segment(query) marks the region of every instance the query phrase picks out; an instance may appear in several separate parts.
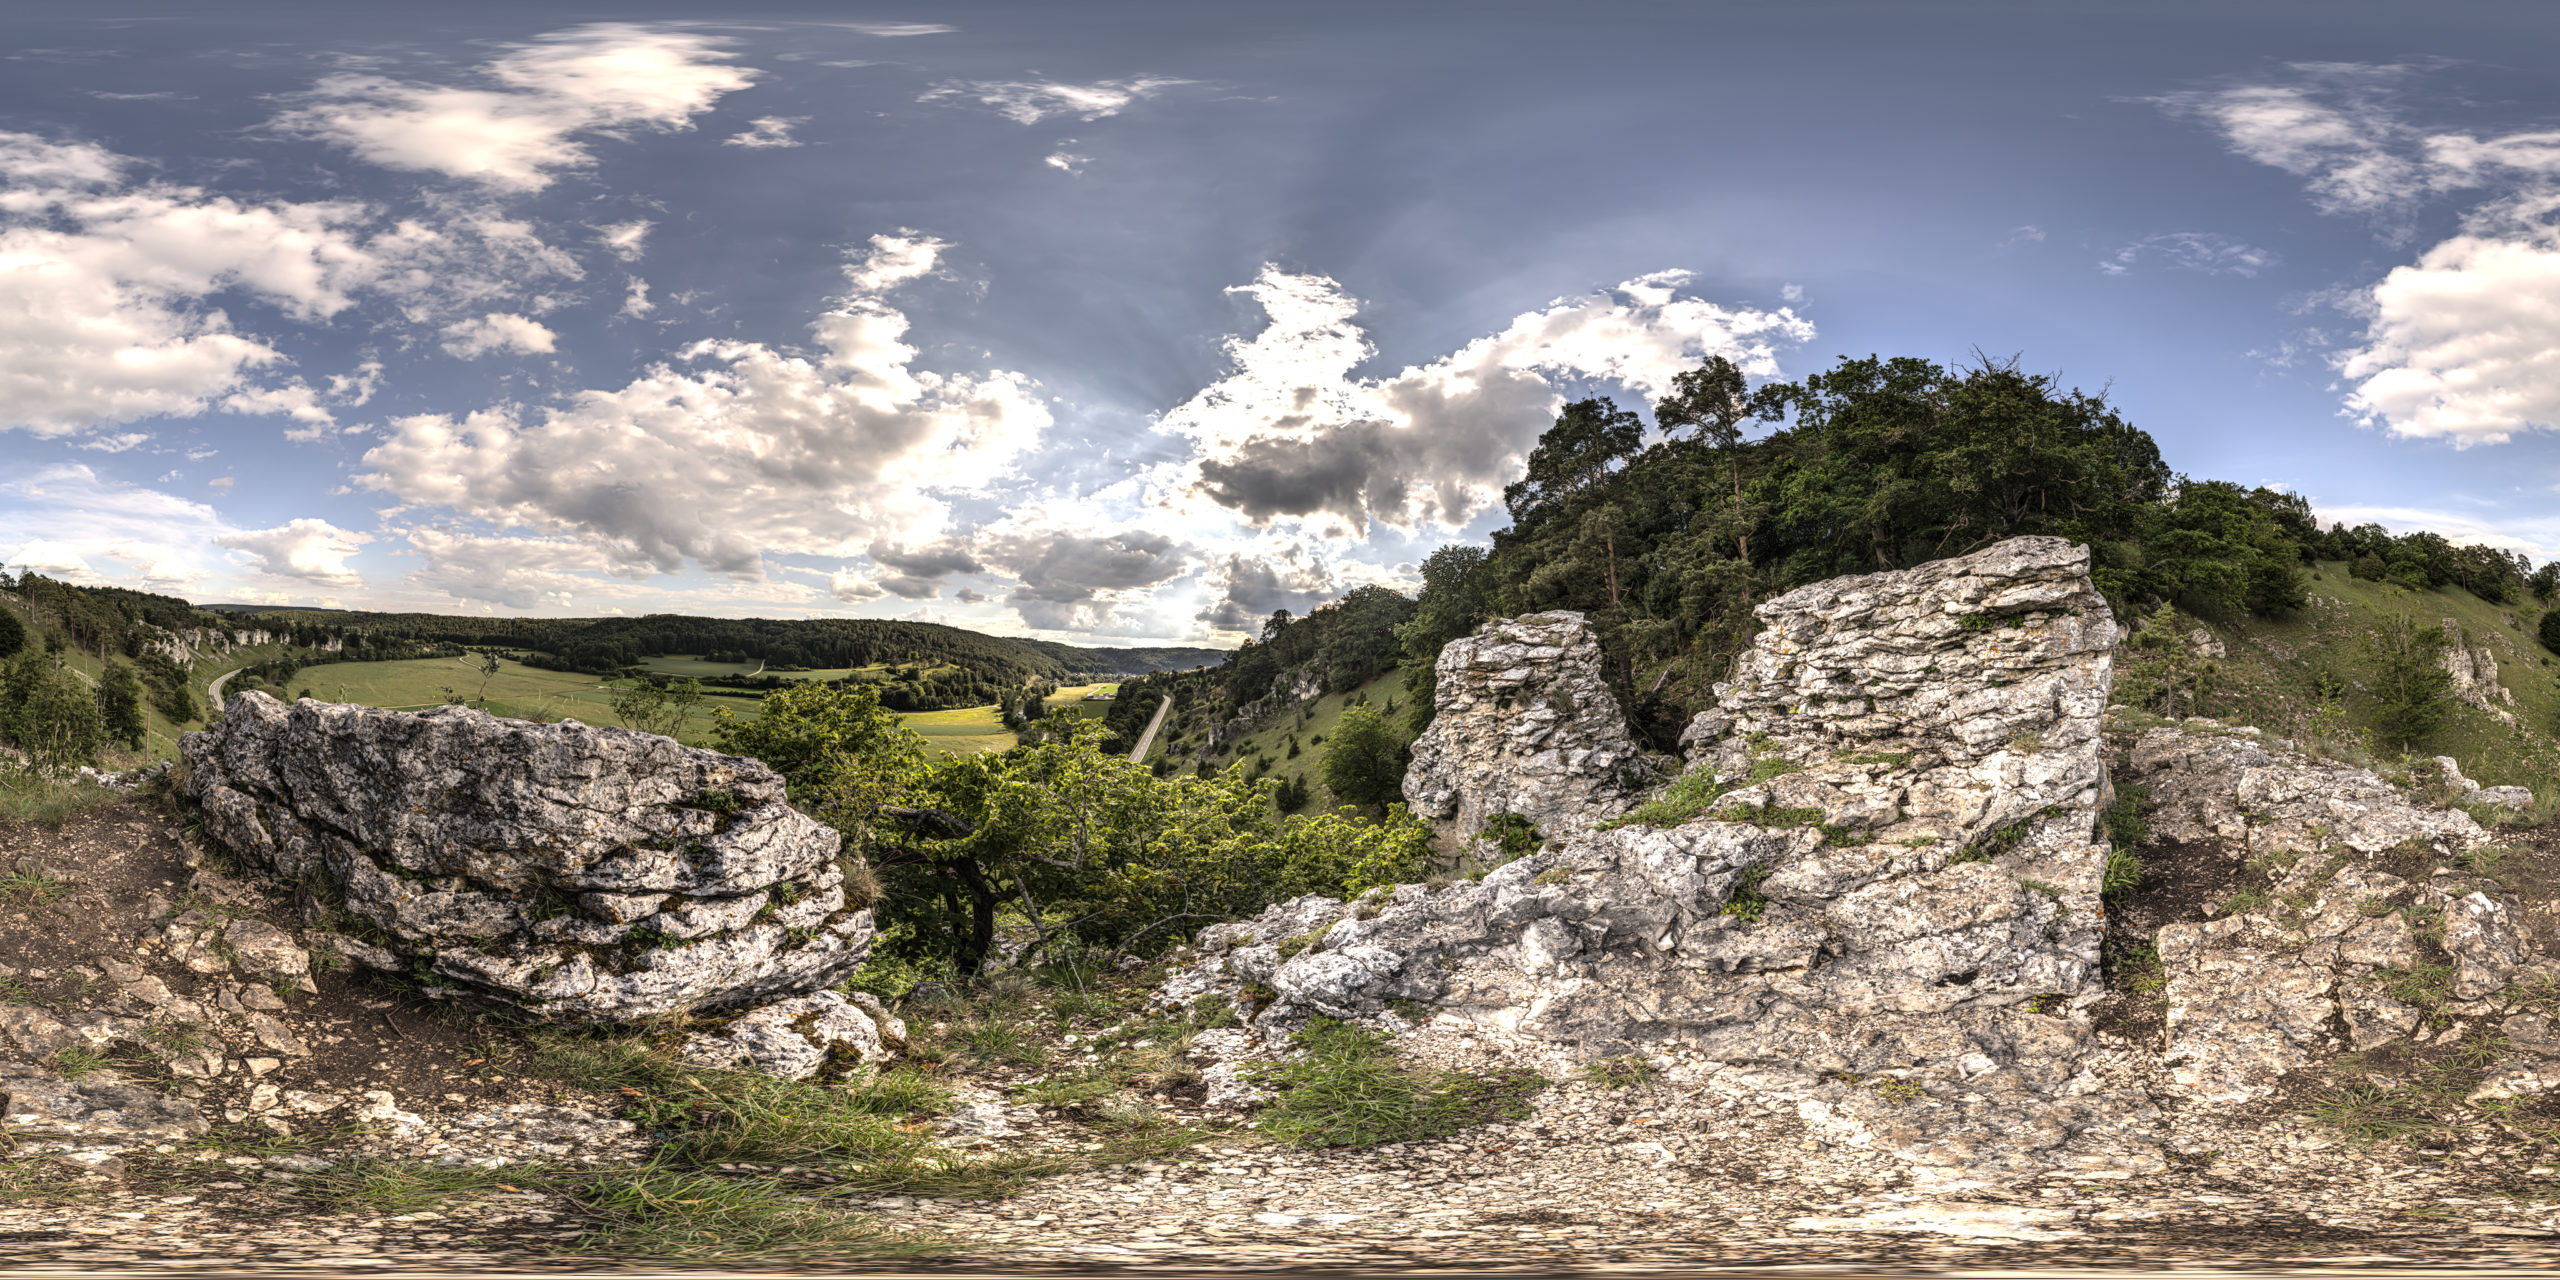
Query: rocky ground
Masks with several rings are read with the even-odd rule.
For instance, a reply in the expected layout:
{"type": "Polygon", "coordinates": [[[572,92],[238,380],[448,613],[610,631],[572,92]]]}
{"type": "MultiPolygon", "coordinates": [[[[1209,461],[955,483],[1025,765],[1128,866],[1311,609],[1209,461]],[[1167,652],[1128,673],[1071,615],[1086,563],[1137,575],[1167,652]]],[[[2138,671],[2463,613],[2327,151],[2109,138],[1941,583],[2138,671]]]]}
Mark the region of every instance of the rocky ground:
{"type": "MultiPolygon", "coordinates": [[[[1532,1045],[1462,1044],[1477,1033],[1425,1027],[1406,1037],[1416,1060],[1513,1056],[1556,1077],[1515,1116],[1428,1140],[1319,1151],[1268,1140],[1191,1078],[1239,1037],[1134,1017],[1139,974],[1106,993],[1017,984],[1008,994],[905,1009],[945,1114],[908,1120],[950,1158],[1011,1170],[984,1186],[878,1190],[825,1167],[706,1161],[708,1177],[829,1220],[820,1256],[889,1265],[1143,1268],[1875,1264],[1957,1266],[2271,1264],[2547,1266],[2560,1259],[2560,1153],[2538,1125],[2456,1118],[2383,1138],[2344,1130],[2307,1089],[2242,1114],[2181,1104],[2141,1053],[2122,1061],[2162,1103],[2166,1170],[2093,1169],[1953,1192],[1918,1189],[1899,1161],[1832,1142],[1748,1071],[1685,1056],[1577,1074],[1532,1045]]],[[[195,855],[167,816],[137,803],[5,837],[12,875],[0,946],[17,998],[63,1027],[152,1018],[155,1001],[205,1017],[190,1057],[111,1037],[95,1074],[199,1104],[203,1132],[99,1155],[25,1154],[0,1162],[0,1263],[34,1269],[254,1266],[263,1272],[348,1265],[476,1268],[626,1264],[751,1250],[772,1222],[684,1224],[701,1186],[659,1184],[673,1210],[634,1212],[629,1176],[669,1132],[643,1091],[540,1069],[522,1037],[383,981],[327,971],[284,995],[171,940],[171,924],[192,914],[254,920],[256,898],[195,855]],[[252,987],[284,1005],[252,1024],[252,987]],[[281,1100],[340,1098],[317,1112],[281,1100]],[[271,1048],[260,1027],[309,1051],[271,1048]]],[[[782,1232],[774,1251],[805,1256],[810,1234],[782,1232]]],[[[2138,1035],[2139,1015],[2125,1014],[2112,1036],[2138,1035]]],[[[2175,911],[2167,889],[2144,910],[2175,911]]]]}

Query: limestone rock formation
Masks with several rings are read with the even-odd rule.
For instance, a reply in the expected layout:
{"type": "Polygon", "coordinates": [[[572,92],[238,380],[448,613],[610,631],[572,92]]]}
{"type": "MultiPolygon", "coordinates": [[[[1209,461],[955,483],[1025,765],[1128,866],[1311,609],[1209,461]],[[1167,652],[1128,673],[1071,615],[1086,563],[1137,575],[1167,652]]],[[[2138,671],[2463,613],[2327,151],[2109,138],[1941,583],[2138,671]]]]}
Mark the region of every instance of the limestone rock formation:
{"type": "MultiPolygon", "coordinates": [[[[2234,865],[2229,914],[2163,926],[2155,940],[2166,978],[2167,1062],[2177,1083],[2208,1101],[2240,1102],[2268,1095],[2283,1076],[2343,1052],[2369,1050],[2420,1031],[2423,1011],[2404,1000],[2411,974],[2442,973],[2444,998],[2480,1017],[2497,1011],[2482,1002],[2522,978],[2560,976],[2535,959],[2519,913],[2495,882],[2466,868],[2464,855],[2489,843],[2491,834],[2461,810],[2425,808],[2370,771],[2308,757],[2253,730],[2198,720],[2144,731],[2131,753],[2126,779],[2147,789],[2155,837],[2177,844],[2215,843],[2234,865]]],[[[2463,777],[2448,759],[2439,765],[2458,790],[2463,777]]],[[[2524,1066],[2517,1076],[2532,1079],[2539,1067],[2524,1066]]]]}
{"type": "Polygon", "coordinates": [[[1475,814],[1537,806],[1554,844],[1471,883],[1379,891],[1352,903],[1304,898],[1199,935],[1200,958],[1158,993],[1170,1005],[1221,994],[1273,1032],[1311,1013],[1373,1019],[1417,1001],[1448,1021],[1592,1055],[1673,1044],[1757,1072],[1758,1087],[1796,1099],[1801,1117],[1844,1140],[1882,1147],[1954,1181],[2055,1169],[2157,1167],[2160,1157],[2136,1136],[2153,1112],[2138,1095],[2102,1091],[2089,1074],[2099,1051],[2083,1022],[2054,1014],[2097,993],[2104,846],[2091,836],[2105,788],[2098,734],[2116,628],[2087,575],[2087,552],[2056,539],[2024,538],[1922,569],[1835,580],[1763,604],[1765,630],[1687,736],[1695,769],[1726,789],[1705,814],[1674,826],[1590,826],[1631,797],[1592,786],[1558,804],[1575,773],[1556,752],[1545,774],[1527,774],[1511,741],[1570,722],[1598,668],[1579,618],[1550,614],[1493,625],[1440,658],[1445,732],[1428,753],[1418,747],[1406,790],[1424,812],[1475,814]],[[1520,777],[1537,777],[1548,796],[1522,794],[1520,777]]]}
{"type": "Polygon", "coordinates": [[[1475,838],[1488,818],[1505,813],[1520,815],[1549,836],[1577,832],[1631,809],[1646,788],[1661,780],[1655,764],[1631,739],[1622,713],[1604,680],[1598,639],[1580,613],[1557,611],[1494,621],[1444,647],[1436,663],[1435,719],[1414,744],[1402,790],[1412,810],[1462,842],[1475,838]]]}
{"type": "Polygon", "coordinates": [[[2495,657],[2486,646],[2471,646],[2469,633],[2454,619],[2446,618],[2441,623],[2447,642],[2439,657],[2440,664],[2452,678],[2454,695],[2459,700],[2511,725],[2515,723],[2513,693],[2500,683],[2499,670],[2495,657]]]}
{"type": "MultiPolygon", "coordinates": [[[[836,833],[789,808],[781,779],[763,764],[624,730],[506,720],[457,706],[414,714],[304,700],[292,707],[255,691],[234,696],[216,728],[184,738],[188,792],[201,806],[208,833],[245,859],[286,879],[323,885],[361,925],[339,950],[375,964],[422,965],[461,992],[502,1001],[541,1021],[569,1024],[611,1022],[806,993],[829,986],[862,962],[874,931],[866,905],[846,901],[836,833]]],[[[291,966],[273,939],[258,939],[259,964],[291,966]]]]}
{"type": "Polygon", "coordinates": [[[748,1070],[795,1080],[806,1080],[835,1068],[835,1075],[857,1065],[887,1061],[905,1041],[904,1024],[870,994],[824,991],[759,1007],[710,1032],[688,1035],[682,1052],[686,1060],[707,1067],[748,1070]]]}

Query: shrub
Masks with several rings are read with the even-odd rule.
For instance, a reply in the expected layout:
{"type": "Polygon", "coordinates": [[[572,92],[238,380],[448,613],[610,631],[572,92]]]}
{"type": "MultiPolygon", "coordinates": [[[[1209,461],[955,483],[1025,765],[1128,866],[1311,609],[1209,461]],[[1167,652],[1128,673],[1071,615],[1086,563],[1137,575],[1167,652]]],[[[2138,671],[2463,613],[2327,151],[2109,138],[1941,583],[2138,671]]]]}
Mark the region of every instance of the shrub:
{"type": "Polygon", "coordinates": [[[2560,652],[2560,609],[2554,609],[2544,613],[2538,624],[2537,635],[2543,645],[2555,652],[2560,652]]]}
{"type": "Polygon", "coordinates": [[[25,769],[40,777],[59,777],[73,772],[81,765],[93,763],[98,750],[106,743],[106,727],[97,700],[77,677],[34,650],[22,650],[0,677],[0,733],[16,743],[25,758],[25,769]]]}
{"type": "Polygon", "coordinates": [[[98,687],[97,696],[105,737],[138,751],[142,748],[147,730],[143,709],[143,687],[140,679],[131,666],[117,661],[109,666],[98,687]]]}
{"type": "Polygon", "coordinates": [[[1346,708],[1324,753],[1322,765],[1327,786],[1340,800],[1357,805],[1389,805],[1399,800],[1409,750],[1376,710],[1364,704],[1346,708]]]}
{"type": "Polygon", "coordinates": [[[26,646],[27,634],[24,625],[15,614],[5,609],[0,609],[0,660],[13,657],[26,646]]]}
{"type": "Polygon", "coordinates": [[[2405,748],[2426,738],[2445,722],[2452,706],[2452,678],[2439,660],[2447,642],[2443,630],[2404,612],[2385,616],[2364,636],[2363,650],[2371,671],[2371,691],[2376,703],[2376,725],[2386,739],[2405,748]]]}

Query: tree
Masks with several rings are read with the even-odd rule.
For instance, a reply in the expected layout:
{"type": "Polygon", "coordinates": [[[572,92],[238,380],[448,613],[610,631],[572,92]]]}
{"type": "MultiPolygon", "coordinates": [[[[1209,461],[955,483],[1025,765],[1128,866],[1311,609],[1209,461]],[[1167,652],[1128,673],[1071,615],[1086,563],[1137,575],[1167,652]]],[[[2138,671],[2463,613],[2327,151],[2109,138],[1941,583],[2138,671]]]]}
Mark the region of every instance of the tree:
{"type": "MultiPolygon", "coordinates": [[[[1667,434],[1688,428],[1724,458],[1733,502],[1738,509],[1744,502],[1742,479],[1742,423],[1752,416],[1744,375],[1726,356],[1709,356],[1699,368],[1676,375],[1672,392],[1656,404],[1656,422],[1667,434]]],[[[1747,567],[1751,561],[1747,527],[1735,528],[1736,558],[1747,567]]]]}
{"type": "Polygon", "coordinates": [[[117,662],[109,665],[98,687],[97,696],[105,736],[138,751],[143,748],[147,727],[143,706],[143,687],[140,678],[128,664],[117,662]]]}
{"type": "Polygon", "coordinates": [[[2560,653],[2560,609],[2554,609],[2544,613],[2538,624],[2538,637],[2544,646],[2556,653],[2560,653]]]}
{"type": "MultiPolygon", "coordinates": [[[[703,699],[698,682],[690,678],[664,683],[645,678],[616,693],[611,702],[613,711],[626,728],[671,737],[677,736],[690,712],[703,699]]],[[[450,695],[448,701],[461,701],[450,695]]]]}
{"type": "Polygon", "coordinates": [[[1560,513],[1569,496],[1598,486],[1613,467],[1638,453],[1643,437],[1643,420],[1604,397],[1570,403],[1532,449],[1523,478],[1505,487],[1504,500],[1516,525],[1530,525],[1560,513]]]}
{"type": "Polygon", "coordinates": [[[2404,612],[2384,616],[2362,641],[2371,676],[2371,691],[2377,705],[2376,725],[2386,740],[2405,749],[2425,739],[2445,722],[2452,704],[2453,682],[2441,659],[2447,643],[2443,629],[2404,612]]]}
{"type": "Polygon", "coordinates": [[[57,777],[94,762],[97,751],[107,739],[97,700],[78,678],[30,650],[13,661],[9,681],[11,703],[5,709],[6,724],[0,724],[25,757],[24,769],[40,777],[57,777]]]}
{"type": "Polygon", "coordinates": [[[1325,748],[1321,766],[1327,785],[1336,797],[1349,804],[1386,806],[1402,799],[1401,787],[1408,754],[1407,744],[1388,727],[1377,710],[1364,704],[1346,708],[1325,748]]]}
{"type": "Polygon", "coordinates": [[[14,656],[27,644],[27,633],[24,625],[13,612],[0,608],[0,661],[14,656]]]}
{"type": "MultiPolygon", "coordinates": [[[[488,684],[502,669],[501,659],[494,653],[482,654],[481,660],[473,665],[480,675],[479,685],[475,692],[474,700],[485,707],[485,691],[488,684]]],[[[681,715],[677,721],[681,724],[681,715]]]]}

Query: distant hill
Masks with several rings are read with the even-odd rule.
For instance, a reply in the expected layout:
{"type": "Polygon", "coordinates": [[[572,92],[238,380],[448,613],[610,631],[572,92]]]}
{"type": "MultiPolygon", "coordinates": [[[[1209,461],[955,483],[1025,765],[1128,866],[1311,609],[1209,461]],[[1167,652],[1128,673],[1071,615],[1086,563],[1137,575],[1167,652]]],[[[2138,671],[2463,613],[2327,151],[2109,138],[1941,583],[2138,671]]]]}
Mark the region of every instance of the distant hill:
{"type": "Polygon", "coordinates": [[[213,605],[207,609],[272,624],[360,630],[374,635],[541,652],[574,669],[606,671],[662,655],[733,654],[774,667],[825,669],[911,663],[959,667],[990,681],[1065,683],[1072,677],[1124,677],[1213,665],[1226,659],[1226,651],[1201,647],[1086,647],[1050,641],[994,636],[940,624],[860,619],[735,619],[659,614],[630,618],[490,618],[432,614],[213,605]]]}

